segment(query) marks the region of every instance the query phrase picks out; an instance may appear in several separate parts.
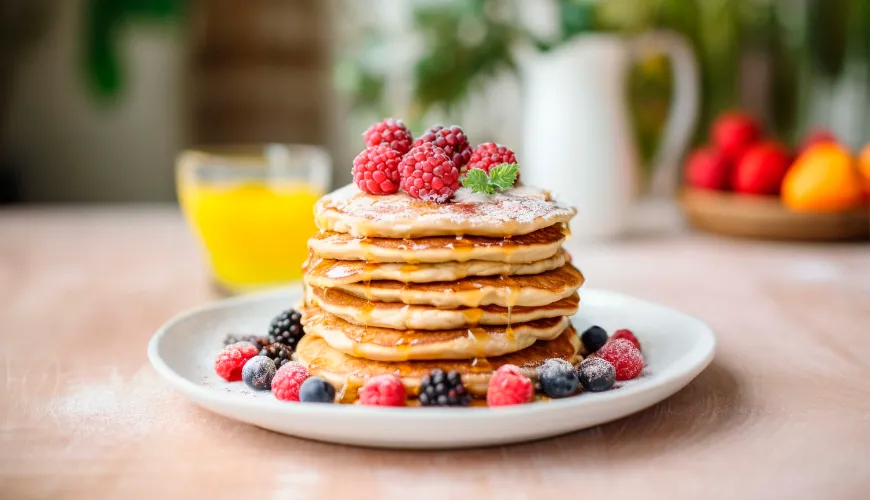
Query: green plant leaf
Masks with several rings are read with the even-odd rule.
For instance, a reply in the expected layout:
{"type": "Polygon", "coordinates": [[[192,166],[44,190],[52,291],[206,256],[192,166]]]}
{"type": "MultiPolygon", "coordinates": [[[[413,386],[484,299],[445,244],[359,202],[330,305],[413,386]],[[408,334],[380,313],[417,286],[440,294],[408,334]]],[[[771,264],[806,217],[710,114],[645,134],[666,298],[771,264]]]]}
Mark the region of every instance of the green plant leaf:
{"type": "Polygon", "coordinates": [[[476,193],[493,194],[495,191],[495,186],[491,185],[486,173],[482,169],[473,168],[468,171],[466,177],[462,179],[462,185],[470,189],[476,193]]]}
{"type": "Polygon", "coordinates": [[[502,190],[510,189],[514,184],[517,177],[519,166],[517,163],[510,164],[504,163],[494,167],[490,170],[489,177],[490,184],[495,186],[497,189],[502,190]]]}

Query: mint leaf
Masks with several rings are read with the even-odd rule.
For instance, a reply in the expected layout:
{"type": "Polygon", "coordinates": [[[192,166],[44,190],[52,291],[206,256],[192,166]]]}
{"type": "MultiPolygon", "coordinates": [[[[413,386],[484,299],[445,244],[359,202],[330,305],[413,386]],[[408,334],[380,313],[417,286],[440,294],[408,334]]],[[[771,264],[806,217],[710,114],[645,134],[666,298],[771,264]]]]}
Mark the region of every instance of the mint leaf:
{"type": "Polygon", "coordinates": [[[473,168],[468,171],[465,178],[462,179],[462,185],[472,190],[472,192],[488,194],[493,194],[495,190],[494,186],[490,185],[489,179],[484,171],[480,169],[473,168]]]}
{"type": "Polygon", "coordinates": [[[510,189],[514,184],[516,180],[519,168],[517,163],[510,164],[504,163],[490,169],[489,180],[490,184],[494,185],[497,189],[502,190],[510,189]]]}

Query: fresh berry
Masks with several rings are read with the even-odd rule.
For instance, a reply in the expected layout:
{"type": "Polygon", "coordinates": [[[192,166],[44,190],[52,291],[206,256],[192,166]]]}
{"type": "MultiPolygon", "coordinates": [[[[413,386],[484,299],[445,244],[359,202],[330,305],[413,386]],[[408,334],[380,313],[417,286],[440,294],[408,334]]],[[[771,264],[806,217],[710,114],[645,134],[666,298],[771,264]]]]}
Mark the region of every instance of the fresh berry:
{"type": "Polygon", "coordinates": [[[280,369],[285,364],[291,361],[291,358],[293,351],[289,346],[279,343],[275,343],[264,347],[260,350],[259,355],[268,357],[275,363],[276,369],[280,369]]]}
{"type": "Polygon", "coordinates": [[[238,342],[248,342],[253,344],[258,347],[262,347],[268,344],[266,337],[261,337],[254,335],[240,335],[228,334],[223,341],[224,347],[238,342]]]}
{"type": "Polygon", "coordinates": [[[625,329],[619,329],[610,337],[609,342],[618,339],[624,339],[630,341],[638,350],[642,350],[641,346],[638,340],[631,330],[625,329]]]}
{"type": "Polygon", "coordinates": [[[579,367],[579,380],[583,388],[591,392],[601,392],[609,389],[614,385],[616,372],[614,366],[609,362],[599,357],[591,357],[582,361],[579,367]]]}
{"type": "Polygon", "coordinates": [[[743,153],[762,136],[762,128],[756,119],[748,115],[737,112],[721,114],[712,125],[712,141],[730,162],[739,163],[743,153]]]}
{"type": "Polygon", "coordinates": [[[643,370],[644,364],[643,358],[641,353],[628,339],[616,339],[605,344],[597,353],[599,357],[611,363],[615,369],[616,380],[621,381],[629,380],[635,378],[643,370]]]}
{"type": "Polygon", "coordinates": [[[370,147],[363,151],[354,159],[352,172],[355,184],[364,192],[375,195],[385,195],[394,193],[398,190],[400,182],[399,165],[403,155],[385,144],[370,147]]]}
{"type": "Polygon", "coordinates": [[[290,362],[281,367],[275,374],[272,380],[271,386],[271,390],[273,394],[277,399],[285,401],[300,401],[299,391],[302,384],[310,376],[309,372],[305,366],[297,362],[290,362]]]}
{"type": "Polygon", "coordinates": [[[469,162],[472,153],[472,149],[466,136],[460,127],[454,125],[446,128],[438,124],[426,131],[423,136],[419,137],[412,145],[416,147],[426,143],[430,143],[442,149],[452,160],[458,169],[465,172],[465,165],[469,162]]]}
{"type": "Polygon", "coordinates": [[[778,195],[784,178],[791,164],[791,156],[788,150],[780,144],[770,141],[764,141],[751,146],[742,156],[734,171],[733,184],[734,190],[742,193],[762,195],[778,195]]]}
{"type": "Polygon", "coordinates": [[[387,118],[380,122],[371,125],[363,134],[364,141],[368,147],[379,146],[377,145],[384,144],[403,155],[409,151],[412,146],[413,138],[409,130],[402,121],[391,118],[387,118]]]}
{"type": "Polygon", "coordinates": [[[335,399],[335,388],[325,380],[316,376],[312,376],[304,381],[299,388],[299,399],[301,402],[324,403],[334,403],[335,399]]]}
{"type": "Polygon", "coordinates": [[[534,387],[530,379],[524,375],[522,371],[516,366],[512,365],[503,365],[493,374],[490,380],[487,393],[487,404],[490,406],[502,406],[526,403],[532,400],[534,393],[534,387]]]}
{"type": "Polygon", "coordinates": [[[729,190],[733,170],[732,164],[723,154],[713,147],[703,147],[694,150],[688,157],[685,166],[685,174],[686,182],[692,187],[715,190],[729,190]]]}
{"type": "Polygon", "coordinates": [[[445,372],[439,369],[434,369],[423,378],[419,397],[420,403],[424,406],[469,406],[471,398],[464,386],[461,377],[458,372],[454,371],[445,372]]]}
{"type": "Polygon", "coordinates": [[[301,314],[297,311],[293,309],[288,309],[273,319],[269,328],[268,340],[269,344],[280,343],[287,345],[294,349],[304,333],[301,323],[301,314]]]}
{"type": "Polygon", "coordinates": [[[400,407],[405,406],[406,390],[401,380],[397,375],[386,374],[369,378],[359,390],[359,402],[363,405],[388,406],[400,407]]]}
{"type": "Polygon", "coordinates": [[[571,363],[559,358],[547,359],[537,370],[538,381],[541,389],[546,395],[552,398],[560,398],[573,395],[577,390],[579,383],[577,375],[571,363]]]}
{"type": "Polygon", "coordinates": [[[504,163],[510,164],[517,163],[516,157],[514,152],[504,146],[491,142],[483,143],[474,148],[467,166],[467,170],[477,168],[489,173],[491,168],[504,163]]]}
{"type": "Polygon", "coordinates": [[[829,130],[821,128],[819,129],[814,129],[805,135],[798,149],[801,152],[817,144],[826,143],[837,143],[837,137],[829,130]]]}
{"type": "Polygon", "coordinates": [[[596,353],[608,340],[607,332],[599,326],[593,325],[583,332],[581,336],[581,340],[585,349],[588,354],[596,353]]]}
{"type": "Polygon", "coordinates": [[[459,187],[459,170],[455,164],[444,151],[429,143],[412,148],[400,163],[401,185],[402,189],[414,198],[432,202],[443,203],[447,202],[459,187]]]}
{"type": "Polygon", "coordinates": [[[251,358],[245,363],[242,372],[242,379],[249,387],[259,390],[270,390],[272,380],[276,372],[276,368],[274,362],[269,357],[257,355],[251,358]]]}
{"type": "Polygon", "coordinates": [[[217,356],[215,362],[215,371],[221,377],[230,382],[242,380],[242,370],[246,362],[251,358],[257,355],[258,350],[256,346],[249,342],[239,342],[225,347],[217,356]]]}

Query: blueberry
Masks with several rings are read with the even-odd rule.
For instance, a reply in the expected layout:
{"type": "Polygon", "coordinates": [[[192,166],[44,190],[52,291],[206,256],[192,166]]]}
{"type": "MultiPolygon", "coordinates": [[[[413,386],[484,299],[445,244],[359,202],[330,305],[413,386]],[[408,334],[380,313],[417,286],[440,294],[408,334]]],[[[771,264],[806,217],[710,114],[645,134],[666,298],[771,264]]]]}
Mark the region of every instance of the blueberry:
{"type": "Polygon", "coordinates": [[[599,392],[607,390],[611,388],[615,381],[615,369],[613,365],[604,359],[596,357],[592,357],[582,361],[579,368],[579,380],[583,387],[592,392],[599,392]]]}
{"type": "Polygon", "coordinates": [[[274,362],[266,356],[259,355],[251,358],[246,362],[242,370],[242,378],[249,387],[259,390],[269,390],[271,387],[271,383],[276,370],[274,362]]]}
{"type": "Polygon", "coordinates": [[[333,403],[335,399],[335,388],[323,379],[316,376],[312,376],[305,380],[301,385],[299,391],[300,402],[321,403],[333,403]]]}
{"type": "Polygon", "coordinates": [[[584,347],[588,354],[596,353],[608,340],[608,334],[604,329],[596,325],[590,327],[580,336],[584,347]]]}
{"type": "Polygon", "coordinates": [[[577,390],[579,382],[577,375],[572,365],[563,359],[553,358],[546,361],[542,366],[538,368],[538,378],[541,389],[544,393],[553,398],[557,398],[566,397],[574,394],[577,390]]]}

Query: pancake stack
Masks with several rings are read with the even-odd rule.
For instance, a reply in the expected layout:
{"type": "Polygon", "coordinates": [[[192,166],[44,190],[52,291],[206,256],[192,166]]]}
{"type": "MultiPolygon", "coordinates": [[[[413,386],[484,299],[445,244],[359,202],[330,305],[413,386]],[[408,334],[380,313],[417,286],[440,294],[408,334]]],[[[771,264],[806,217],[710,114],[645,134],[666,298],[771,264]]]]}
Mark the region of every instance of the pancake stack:
{"type": "Polygon", "coordinates": [[[576,211],[559,205],[544,191],[521,186],[495,195],[474,194],[462,187],[456,194],[453,202],[441,204],[417,200],[402,192],[384,196],[368,195],[352,184],[323,197],[315,206],[315,216],[320,232],[309,241],[311,255],[305,266],[303,323],[306,334],[297,346],[296,359],[339,389],[339,401],[354,402],[357,390],[368,377],[389,373],[399,375],[411,396],[418,393],[422,378],[433,368],[459,371],[468,390],[478,396],[485,395],[491,373],[503,364],[517,365],[533,378],[536,367],[551,357],[579,363],[579,340],[568,319],[579,308],[578,290],[585,280],[562,248],[568,223],[576,211]]]}

